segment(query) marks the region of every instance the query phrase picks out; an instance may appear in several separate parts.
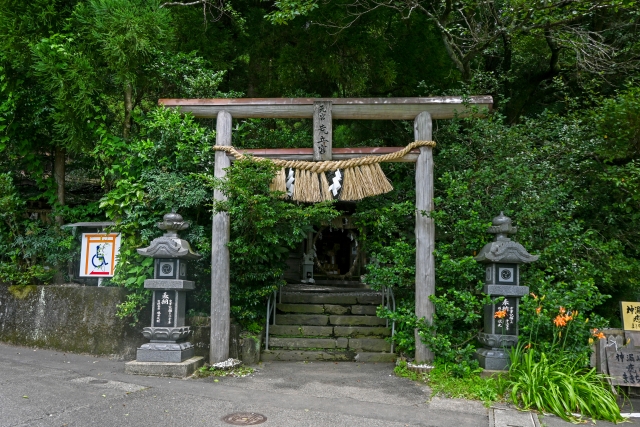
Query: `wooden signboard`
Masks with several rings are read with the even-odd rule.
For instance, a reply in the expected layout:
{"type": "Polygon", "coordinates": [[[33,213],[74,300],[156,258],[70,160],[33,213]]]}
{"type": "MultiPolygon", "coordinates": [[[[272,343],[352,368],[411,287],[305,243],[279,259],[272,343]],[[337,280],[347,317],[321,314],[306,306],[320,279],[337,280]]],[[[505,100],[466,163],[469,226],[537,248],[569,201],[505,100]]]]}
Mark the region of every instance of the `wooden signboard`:
{"type": "Polygon", "coordinates": [[[636,347],[635,343],[640,341],[640,302],[630,302],[620,301],[622,323],[624,332],[624,336],[623,340],[617,340],[609,337],[601,342],[605,347],[605,351],[607,370],[610,378],[609,380],[612,385],[635,387],[640,387],[640,347],[636,347]]]}
{"type": "Polygon", "coordinates": [[[633,344],[633,339],[625,347],[619,346],[612,342],[605,350],[607,361],[608,372],[610,377],[609,382],[613,385],[636,387],[640,387],[640,348],[636,348],[633,344]]]}
{"type": "Polygon", "coordinates": [[[621,313],[623,329],[626,331],[640,331],[640,302],[627,302],[621,301],[621,313]]]}

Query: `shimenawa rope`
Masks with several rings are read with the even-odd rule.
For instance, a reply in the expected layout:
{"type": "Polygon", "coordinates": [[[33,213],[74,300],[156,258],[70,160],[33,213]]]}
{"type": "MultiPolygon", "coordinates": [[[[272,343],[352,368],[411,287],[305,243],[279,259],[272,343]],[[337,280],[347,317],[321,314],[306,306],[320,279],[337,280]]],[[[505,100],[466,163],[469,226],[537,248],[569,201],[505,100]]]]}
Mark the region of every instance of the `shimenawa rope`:
{"type": "Polygon", "coordinates": [[[270,186],[271,191],[280,191],[286,194],[287,190],[285,168],[295,169],[295,177],[292,196],[294,200],[313,203],[333,199],[325,173],[344,169],[342,187],[338,199],[348,201],[361,200],[362,198],[381,194],[391,191],[393,188],[384,174],[379,163],[395,160],[403,157],[412,150],[419,147],[435,147],[436,143],[432,141],[414,141],[399,151],[379,156],[367,156],[345,160],[313,162],[293,160],[270,159],[258,157],[251,157],[241,153],[231,146],[213,146],[214,151],[222,151],[232,156],[237,160],[249,158],[254,161],[269,161],[281,168],[276,174],[270,186]]]}

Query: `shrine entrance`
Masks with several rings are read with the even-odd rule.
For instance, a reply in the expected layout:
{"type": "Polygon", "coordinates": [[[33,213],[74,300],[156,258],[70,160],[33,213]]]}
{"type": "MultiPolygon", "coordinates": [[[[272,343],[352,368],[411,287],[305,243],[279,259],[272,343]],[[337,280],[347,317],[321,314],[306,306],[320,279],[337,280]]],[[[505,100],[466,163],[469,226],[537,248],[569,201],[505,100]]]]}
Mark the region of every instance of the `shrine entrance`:
{"type": "MultiPolygon", "coordinates": [[[[433,319],[434,307],[429,297],[435,293],[434,224],[430,214],[433,209],[433,161],[432,120],[482,114],[491,108],[494,100],[489,96],[466,97],[382,98],[322,98],[224,99],[160,99],[159,104],[168,107],[177,107],[199,118],[216,118],[215,177],[223,178],[232,161],[247,154],[270,160],[282,169],[274,179],[276,188],[289,190],[293,200],[312,203],[323,200],[353,201],[390,191],[391,187],[379,166],[379,162],[415,162],[416,198],[415,227],[416,243],[415,314],[429,322],[433,319]],[[232,118],[313,118],[313,148],[235,150],[232,146],[232,118]],[[414,120],[414,141],[405,147],[369,147],[333,148],[333,119],[384,120],[414,120]],[[295,189],[289,185],[295,181],[295,189]]],[[[388,293],[356,293],[333,296],[303,295],[291,291],[286,300],[280,299],[278,335],[285,336],[291,333],[327,337],[314,341],[313,347],[331,348],[333,352],[312,352],[317,360],[341,360],[382,361],[374,355],[394,353],[383,339],[361,339],[375,335],[385,336],[385,320],[375,317],[375,307],[386,297],[389,302],[388,293]],[[302,303],[308,311],[302,313],[322,313],[318,315],[287,314],[286,310],[297,310],[302,303]]],[[[345,280],[347,274],[363,268],[364,254],[357,245],[358,237],[354,229],[330,226],[309,235],[303,248],[301,281],[320,274],[328,280],[345,280]]],[[[230,324],[229,278],[229,248],[230,225],[228,213],[219,212],[212,219],[212,270],[210,364],[228,359],[230,324]]],[[[433,353],[420,340],[416,333],[416,362],[433,361],[433,353]]],[[[288,349],[299,348],[299,342],[291,339],[274,338],[282,347],[286,341],[288,349]]],[[[268,303],[267,313],[276,313],[276,299],[268,303]]],[[[213,198],[224,201],[225,195],[216,190],[213,198]]],[[[269,344],[269,323],[267,319],[266,349],[269,344]]],[[[271,360],[280,360],[278,354],[270,353],[271,360]]]]}
{"type": "Polygon", "coordinates": [[[314,275],[317,281],[319,278],[334,279],[352,279],[359,280],[359,265],[357,231],[351,230],[327,228],[326,227],[316,232],[314,238],[314,245],[316,248],[315,264],[317,271],[314,275]]]}

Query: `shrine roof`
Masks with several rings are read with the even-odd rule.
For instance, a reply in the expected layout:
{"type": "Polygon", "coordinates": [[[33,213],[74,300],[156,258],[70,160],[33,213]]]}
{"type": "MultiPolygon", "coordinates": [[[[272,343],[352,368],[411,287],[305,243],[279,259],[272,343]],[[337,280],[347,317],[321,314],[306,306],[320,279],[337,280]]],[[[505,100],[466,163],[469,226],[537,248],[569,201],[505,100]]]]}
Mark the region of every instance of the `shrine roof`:
{"type": "Polygon", "coordinates": [[[412,120],[421,112],[428,111],[434,119],[451,119],[457,114],[462,118],[473,114],[480,115],[492,109],[493,101],[492,96],[472,96],[463,98],[458,96],[446,96],[444,97],[360,98],[245,98],[223,99],[160,99],[158,104],[168,107],[178,107],[185,112],[190,112],[197,118],[215,118],[220,111],[227,111],[235,118],[313,118],[313,102],[329,100],[332,104],[332,119],[406,120],[412,120]]]}

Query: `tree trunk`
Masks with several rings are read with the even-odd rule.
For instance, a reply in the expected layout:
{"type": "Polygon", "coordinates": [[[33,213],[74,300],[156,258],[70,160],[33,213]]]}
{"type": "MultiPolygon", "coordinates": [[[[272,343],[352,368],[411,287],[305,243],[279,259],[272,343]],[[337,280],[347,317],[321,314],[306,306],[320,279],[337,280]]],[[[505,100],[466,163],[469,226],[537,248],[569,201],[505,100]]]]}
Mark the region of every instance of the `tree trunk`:
{"type": "MultiPolygon", "coordinates": [[[[65,205],[65,166],[66,150],[62,147],[56,146],[54,154],[54,177],[57,187],[57,203],[60,207],[65,205]]],[[[64,284],[64,273],[59,265],[56,266],[57,271],[53,278],[53,282],[56,284],[64,284]]],[[[61,215],[56,215],[55,221],[59,228],[64,224],[64,217],[61,215]]]]}
{"type": "Polygon", "coordinates": [[[126,139],[128,139],[130,134],[133,104],[132,87],[130,83],[125,84],[124,101],[124,113],[123,136],[126,139]]]}
{"type": "MultiPolygon", "coordinates": [[[[62,147],[56,146],[54,154],[54,179],[56,183],[57,187],[57,201],[58,205],[63,206],[65,205],[65,164],[66,150],[62,147]]],[[[64,224],[64,219],[61,215],[57,215],[55,218],[56,223],[60,226],[64,224]]]]}

